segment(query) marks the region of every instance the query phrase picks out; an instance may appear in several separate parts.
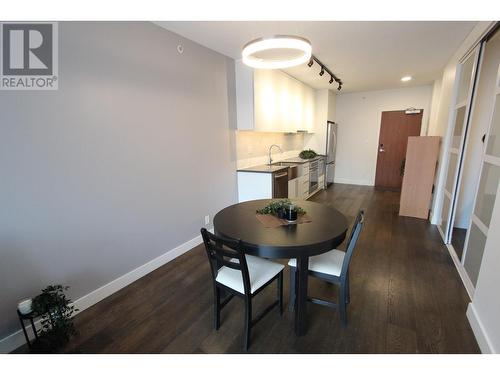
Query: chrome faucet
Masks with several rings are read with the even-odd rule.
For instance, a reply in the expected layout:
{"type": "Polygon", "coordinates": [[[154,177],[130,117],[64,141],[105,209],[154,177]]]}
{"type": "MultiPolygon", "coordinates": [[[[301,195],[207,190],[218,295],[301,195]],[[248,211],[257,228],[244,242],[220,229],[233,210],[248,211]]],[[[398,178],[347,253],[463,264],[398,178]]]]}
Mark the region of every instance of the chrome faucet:
{"type": "Polygon", "coordinates": [[[272,149],[273,147],[277,147],[281,153],[283,152],[281,148],[279,148],[281,147],[275,144],[274,144],[269,147],[269,165],[271,165],[273,160],[272,159],[271,155],[272,149]]]}

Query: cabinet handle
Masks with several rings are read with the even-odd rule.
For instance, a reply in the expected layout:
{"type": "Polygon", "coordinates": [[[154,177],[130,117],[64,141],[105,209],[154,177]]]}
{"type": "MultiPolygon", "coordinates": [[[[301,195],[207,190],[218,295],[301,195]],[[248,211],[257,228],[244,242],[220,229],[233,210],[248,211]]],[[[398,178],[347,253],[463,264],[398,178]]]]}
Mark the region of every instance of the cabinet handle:
{"type": "Polygon", "coordinates": [[[288,176],[288,172],[287,172],[277,175],[276,174],[274,178],[276,178],[274,179],[286,176],[288,176]]]}

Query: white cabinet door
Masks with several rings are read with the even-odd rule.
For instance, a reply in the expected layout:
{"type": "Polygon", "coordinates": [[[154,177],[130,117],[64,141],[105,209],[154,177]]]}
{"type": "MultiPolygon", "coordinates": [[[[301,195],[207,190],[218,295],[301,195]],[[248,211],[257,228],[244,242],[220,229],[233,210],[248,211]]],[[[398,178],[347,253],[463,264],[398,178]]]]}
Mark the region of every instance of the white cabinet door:
{"type": "Polygon", "coordinates": [[[251,130],[263,132],[282,132],[313,131],[314,113],[314,89],[293,78],[280,70],[251,69],[240,61],[235,61],[236,88],[237,122],[237,130],[251,130]]]}
{"type": "Polygon", "coordinates": [[[300,199],[307,199],[309,195],[309,176],[307,175],[303,175],[305,176],[300,177],[299,186],[300,195],[300,199]]]}
{"type": "Polygon", "coordinates": [[[286,95],[289,90],[286,86],[286,82],[281,75],[272,70],[258,69],[254,71],[254,90],[253,94],[254,108],[254,130],[264,132],[283,132],[286,121],[286,115],[283,111],[284,103],[286,100],[286,95]]]}
{"type": "Polygon", "coordinates": [[[301,106],[300,114],[298,116],[298,120],[299,122],[296,129],[300,131],[305,131],[309,133],[313,133],[315,129],[314,128],[314,121],[315,99],[314,90],[307,86],[303,85],[301,88],[301,98],[300,102],[301,106]]]}
{"type": "Polygon", "coordinates": [[[289,181],[288,184],[288,198],[291,199],[297,199],[298,197],[298,184],[299,178],[295,178],[295,179],[289,181]]]}
{"type": "Polygon", "coordinates": [[[242,63],[242,61],[235,61],[236,104],[237,124],[237,130],[254,130],[254,78],[253,69],[250,68],[242,63]]]}
{"type": "Polygon", "coordinates": [[[237,172],[238,190],[238,201],[241,202],[259,199],[271,199],[273,196],[272,173],[241,172],[237,172]]]}
{"type": "Polygon", "coordinates": [[[325,178],[324,174],[322,175],[320,175],[318,179],[318,187],[319,189],[323,189],[324,187],[324,176],[325,178]]]}

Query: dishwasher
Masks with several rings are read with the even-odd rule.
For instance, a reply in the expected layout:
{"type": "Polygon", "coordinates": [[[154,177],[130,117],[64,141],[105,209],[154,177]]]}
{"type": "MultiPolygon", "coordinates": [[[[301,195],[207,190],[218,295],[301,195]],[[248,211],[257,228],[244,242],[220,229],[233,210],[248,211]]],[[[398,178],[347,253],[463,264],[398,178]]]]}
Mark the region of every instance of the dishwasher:
{"type": "Polygon", "coordinates": [[[283,170],[273,173],[273,198],[288,198],[288,190],[289,172],[290,168],[283,170]]]}

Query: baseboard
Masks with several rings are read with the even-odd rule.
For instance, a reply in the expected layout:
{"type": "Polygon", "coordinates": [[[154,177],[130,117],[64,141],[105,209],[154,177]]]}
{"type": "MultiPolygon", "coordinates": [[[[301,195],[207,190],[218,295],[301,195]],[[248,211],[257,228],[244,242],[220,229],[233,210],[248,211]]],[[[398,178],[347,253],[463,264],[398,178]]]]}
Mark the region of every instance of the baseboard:
{"type": "MultiPolygon", "coordinates": [[[[75,300],[74,305],[81,312],[144,276],[169,262],[190,250],[196,246],[202,243],[201,235],[196,237],[157,257],[93,291],[75,300]]],[[[9,353],[25,343],[25,338],[21,329],[0,340],[0,353],[9,353]]],[[[35,324],[37,329],[41,328],[38,320],[35,324]]],[[[33,338],[33,334],[29,329],[31,339],[33,338]]]]}
{"type": "Polygon", "coordinates": [[[484,354],[489,354],[494,353],[494,349],[489,339],[478,315],[476,310],[475,310],[474,306],[471,301],[468,306],[466,314],[472,329],[481,351],[484,354]]]}
{"type": "Polygon", "coordinates": [[[372,181],[364,180],[359,180],[344,178],[335,177],[334,180],[335,183],[347,184],[356,185],[370,186],[374,186],[374,184],[372,181]]]}
{"type": "Polygon", "coordinates": [[[472,301],[475,290],[475,288],[472,282],[466,272],[460,260],[457,256],[455,251],[452,245],[451,244],[447,244],[446,246],[452,259],[461,279],[464,286],[470,298],[472,301]]]}

